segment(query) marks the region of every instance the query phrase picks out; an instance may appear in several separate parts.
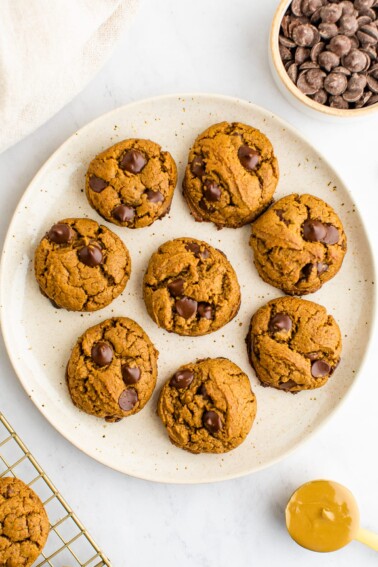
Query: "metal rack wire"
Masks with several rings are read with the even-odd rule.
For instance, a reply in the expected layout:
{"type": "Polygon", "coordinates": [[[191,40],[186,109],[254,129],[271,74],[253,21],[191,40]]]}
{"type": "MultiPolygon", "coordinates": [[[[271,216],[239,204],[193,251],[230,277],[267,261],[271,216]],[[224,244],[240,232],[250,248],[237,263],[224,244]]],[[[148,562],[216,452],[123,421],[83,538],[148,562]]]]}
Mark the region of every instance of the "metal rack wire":
{"type": "Polygon", "coordinates": [[[0,478],[6,476],[13,476],[22,480],[36,492],[41,499],[47,511],[51,527],[46,545],[42,553],[32,567],[40,567],[44,566],[57,567],[111,567],[110,561],[106,558],[75,514],[22,441],[2,414],[0,412],[0,478]]]}

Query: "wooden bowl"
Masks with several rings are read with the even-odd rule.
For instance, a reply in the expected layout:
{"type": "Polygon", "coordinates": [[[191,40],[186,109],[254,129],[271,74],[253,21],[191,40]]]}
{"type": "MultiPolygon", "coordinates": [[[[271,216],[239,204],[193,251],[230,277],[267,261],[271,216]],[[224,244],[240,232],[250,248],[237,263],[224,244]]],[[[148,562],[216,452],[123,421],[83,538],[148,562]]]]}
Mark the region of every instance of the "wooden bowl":
{"type": "Polygon", "coordinates": [[[279,36],[281,21],[292,0],[281,0],[274,16],[271,29],[269,45],[269,57],[271,69],[276,83],[278,87],[287,100],[298,109],[313,117],[328,120],[347,118],[357,118],[370,116],[378,111],[378,103],[371,106],[365,107],[358,109],[339,109],[320,104],[301,92],[289,77],[280,56],[279,47],[279,36]]]}

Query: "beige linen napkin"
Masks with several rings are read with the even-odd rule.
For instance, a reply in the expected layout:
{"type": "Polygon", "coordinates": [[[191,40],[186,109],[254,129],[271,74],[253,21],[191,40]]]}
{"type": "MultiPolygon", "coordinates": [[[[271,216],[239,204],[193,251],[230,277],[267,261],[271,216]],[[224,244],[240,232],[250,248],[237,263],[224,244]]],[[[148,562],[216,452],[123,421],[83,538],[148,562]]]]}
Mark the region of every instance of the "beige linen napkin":
{"type": "Polygon", "coordinates": [[[136,7],[137,0],[0,0],[0,152],[4,150],[31,132],[47,120],[81,91],[109,57],[116,42],[120,37],[136,7]]]}

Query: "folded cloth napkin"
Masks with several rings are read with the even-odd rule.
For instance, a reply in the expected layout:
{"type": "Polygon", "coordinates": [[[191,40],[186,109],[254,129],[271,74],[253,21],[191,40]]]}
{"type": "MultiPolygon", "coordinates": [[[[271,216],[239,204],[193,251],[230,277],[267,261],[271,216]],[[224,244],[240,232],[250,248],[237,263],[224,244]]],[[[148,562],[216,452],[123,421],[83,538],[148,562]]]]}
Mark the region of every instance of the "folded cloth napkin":
{"type": "Polygon", "coordinates": [[[135,10],[137,0],[0,0],[0,152],[13,144],[37,128],[79,93],[101,67],[110,55],[115,44],[135,10]]]}

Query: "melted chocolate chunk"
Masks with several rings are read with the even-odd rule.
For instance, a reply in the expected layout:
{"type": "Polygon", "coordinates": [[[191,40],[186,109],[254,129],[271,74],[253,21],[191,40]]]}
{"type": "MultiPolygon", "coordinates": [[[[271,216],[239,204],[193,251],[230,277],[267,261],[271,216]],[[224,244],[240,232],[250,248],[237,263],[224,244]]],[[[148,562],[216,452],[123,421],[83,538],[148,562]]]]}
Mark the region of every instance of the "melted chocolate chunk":
{"type": "Polygon", "coordinates": [[[205,170],[206,166],[204,160],[199,156],[195,156],[192,162],[190,167],[191,171],[196,177],[201,178],[205,174],[205,170]]]}
{"type": "Polygon", "coordinates": [[[183,369],[185,370],[180,370],[175,373],[171,379],[169,383],[170,385],[171,386],[177,389],[183,389],[188,387],[192,382],[194,378],[194,372],[188,369],[183,369]]]}
{"type": "Polygon", "coordinates": [[[73,235],[73,231],[69,225],[64,223],[57,223],[51,227],[47,234],[48,239],[52,242],[59,244],[63,244],[67,243],[72,239],[73,235]]]}
{"type": "Polygon", "coordinates": [[[238,151],[238,157],[243,167],[249,171],[255,170],[259,163],[261,157],[259,153],[255,150],[251,148],[247,145],[242,145],[238,151]]]}
{"type": "Polygon", "coordinates": [[[204,189],[203,193],[205,198],[210,202],[216,202],[220,200],[222,192],[221,189],[218,184],[217,184],[213,181],[209,180],[205,180],[204,185],[204,189]]]}
{"type": "Polygon", "coordinates": [[[314,242],[322,242],[326,236],[327,232],[326,226],[321,222],[316,220],[308,219],[302,224],[303,232],[303,236],[304,240],[314,242]]]}
{"type": "Polygon", "coordinates": [[[122,376],[123,380],[126,385],[132,385],[136,383],[140,380],[141,376],[141,372],[140,368],[136,367],[130,367],[125,364],[121,367],[122,376]]]}
{"type": "Polygon", "coordinates": [[[324,360],[320,360],[313,361],[311,368],[311,373],[314,378],[318,378],[326,376],[330,374],[331,370],[331,366],[324,360]]]}
{"type": "Polygon", "coordinates": [[[283,331],[289,332],[292,327],[292,321],[290,317],[286,314],[280,312],[270,319],[268,328],[271,333],[283,331]]]}
{"type": "Polygon", "coordinates": [[[209,320],[212,319],[213,311],[212,313],[212,308],[210,304],[206,302],[199,302],[198,305],[198,313],[201,318],[204,318],[209,320]]]}
{"type": "Polygon", "coordinates": [[[213,411],[208,411],[204,413],[203,420],[204,427],[212,434],[214,434],[218,432],[223,428],[223,424],[221,418],[217,412],[213,411]]]}
{"type": "Polygon", "coordinates": [[[91,358],[97,365],[101,367],[106,366],[110,364],[113,358],[113,350],[111,346],[106,342],[100,341],[92,346],[91,353],[91,358]]]}
{"type": "Polygon", "coordinates": [[[113,209],[112,213],[112,217],[117,220],[121,222],[127,222],[132,221],[135,215],[135,209],[129,206],[123,205],[119,205],[113,209]]]}
{"type": "Polygon", "coordinates": [[[132,410],[138,401],[138,395],[136,390],[131,388],[123,391],[120,396],[118,402],[120,408],[124,411],[128,411],[132,410]]]}
{"type": "Polygon", "coordinates": [[[90,267],[94,267],[101,264],[103,261],[103,255],[100,248],[98,244],[90,244],[82,248],[78,252],[78,256],[80,261],[86,265],[90,267]]]}
{"type": "Polygon", "coordinates": [[[176,310],[179,315],[185,319],[189,319],[191,317],[196,313],[197,309],[197,301],[187,297],[182,297],[184,298],[176,300],[175,305],[176,310]]]}
{"type": "Polygon", "coordinates": [[[170,293],[173,297],[176,297],[182,295],[184,288],[185,281],[183,278],[179,278],[175,280],[174,280],[167,285],[167,287],[170,293]]]}
{"type": "Polygon", "coordinates": [[[92,175],[89,180],[89,185],[92,190],[97,193],[101,193],[108,185],[108,182],[103,179],[98,177],[94,175],[92,175]]]}
{"type": "Polygon", "coordinates": [[[147,163],[147,160],[144,154],[138,150],[132,149],[125,152],[119,163],[121,169],[125,170],[131,173],[136,174],[141,172],[147,163]]]}
{"type": "Polygon", "coordinates": [[[159,203],[164,201],[164,196],[160,191],[156,191],[149,189],[145,191],[148,201],[152,202],[153,203],[159,203]]]}

